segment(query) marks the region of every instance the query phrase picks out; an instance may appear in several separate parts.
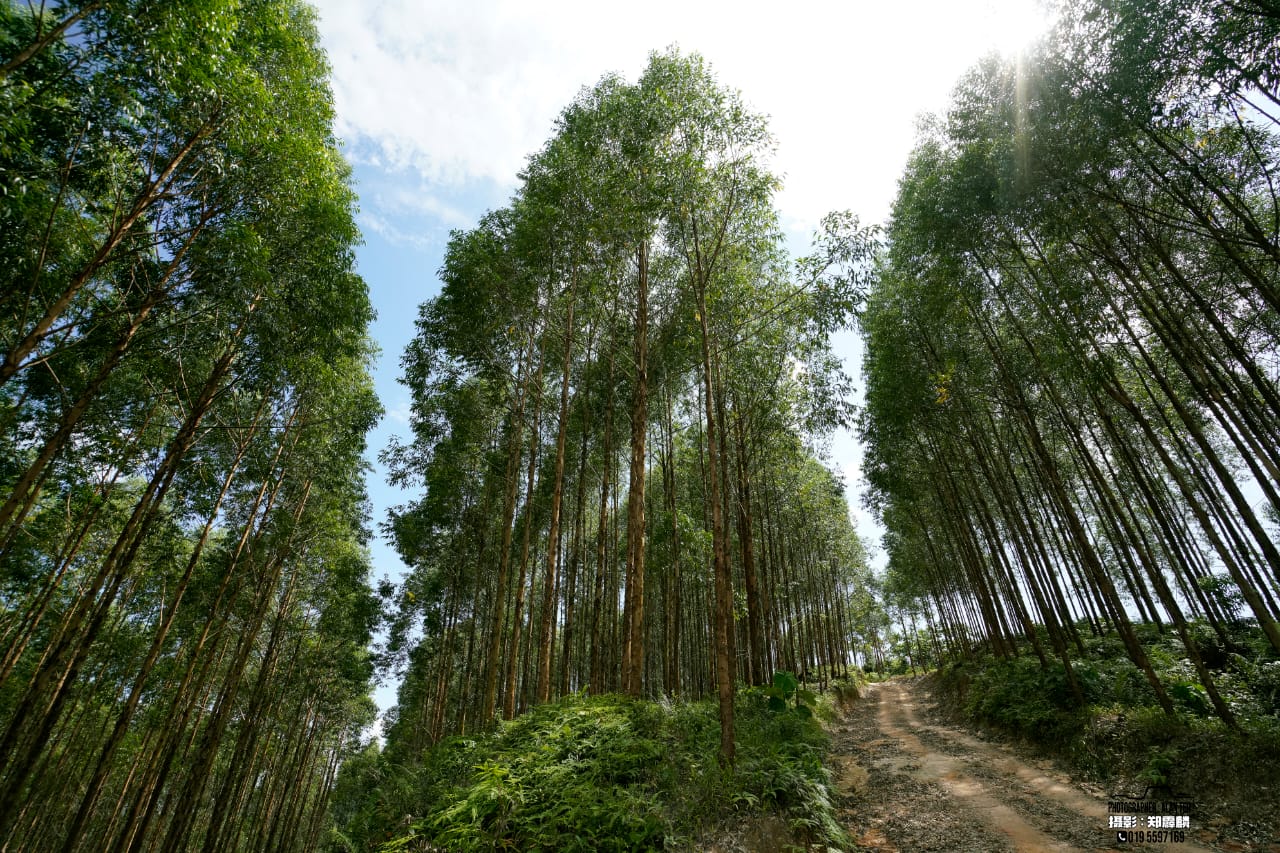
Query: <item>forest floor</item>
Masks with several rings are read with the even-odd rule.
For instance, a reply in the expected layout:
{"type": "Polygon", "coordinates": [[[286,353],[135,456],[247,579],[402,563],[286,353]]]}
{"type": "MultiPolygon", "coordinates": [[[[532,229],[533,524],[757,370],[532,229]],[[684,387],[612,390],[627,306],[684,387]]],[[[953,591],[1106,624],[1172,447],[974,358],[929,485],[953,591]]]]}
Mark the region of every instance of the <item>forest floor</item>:
{"type": "Polygon", "coordinates": [[[1280,843],[1270,840],[1243,842],[1221,838],[1215,816],[1193,813],[1185,843],[1119,843],[1116,829],[1108,829],[1108,791],[1101,785],[1071,779],[1045,759],[948,724],[923,679],[886,681],[864,687],[862,696],[831,726],[833,771],[842,797],[841,816],[858,849],[885,851],[955,851],[959,853],[991,853],[995,851],[1226,851],[1262,851],[1280,853],[1280,843]]]}

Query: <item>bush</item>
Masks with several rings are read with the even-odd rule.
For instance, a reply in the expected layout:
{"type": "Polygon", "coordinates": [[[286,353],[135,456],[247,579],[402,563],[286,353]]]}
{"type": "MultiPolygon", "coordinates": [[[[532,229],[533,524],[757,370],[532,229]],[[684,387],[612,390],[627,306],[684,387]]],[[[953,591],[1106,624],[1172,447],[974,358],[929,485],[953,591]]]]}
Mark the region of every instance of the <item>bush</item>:
{"type": "MultiPolygon", "coordinates": [[[[1027,739],[1052,743],[1063,743],[1078,734],[1084,723],[1084,718],[1071,693],[1065,670],[1060,663],[1054,663],[1044,670],[1035,658],[1022,657],[1009,660],[994,660],[981,664],[952,665],[939,672],[940,683],[969,718],[1027,739]]],[[[1097,675],[1076,669],[1077,679],[1085,690],[1094,689],[1097,675]]]]}
{"type": "Polygon", "coordinates": [[[828,774],[821,764],[828,740],[806,705],[797,711],[798,684],[787,695],[784,710],[770,710],[771,696],[762,690],[743,691],[736,705],[737,761],[733,772],[724,772],[718,763],[719,723],[714,703],[657,703],[618,696],[572,697],[538,707],[487,735],[448,739],[425,753],[416,777],[417,800],[410,830],[379,848],[386,853],[421,850],[480,851],[500,850],[629,851],[690,848],[703,828],[725,822],[742,810],[780,812],[802,839],[840,847],[848,842],[834,815],[828,774]]]}
{"type": "Polygon", "coordinates": [[[1086,657],[1073,659],[1073,669],[1086,702],[1081,708],[1072,696],[1063,665],[1054,659],[1045,669],[1030,654],[1009,660],[986,657],[949,664],[938,671],[937,684],[954,707],[970,720],[1048,747],[1070,761],[1080,772],[1099,778],[1121,776],[1142,784],[1162,784],[1160,780],[1181,782],[1186,767],[1208,767],[1224,756],[1256,766],[1247,756],[1280,757],[1280,664],[1256,625],[1242,622],[1229,626],[1224,638],[1204,622],[1189,625],[1192,642],[1212,670],[1217,689],[1234,714],[1241,730],[1233,733],[1219,719],[1177,633],[1169,628],[1162,633],[1153,625],[1135,625],[1156,674],[1173,701],[1177,713],[1171,716],[1163,712],[1147,679],[1128,658],[1120,640],[1113,635],[1085,638],[1086,657]]]}

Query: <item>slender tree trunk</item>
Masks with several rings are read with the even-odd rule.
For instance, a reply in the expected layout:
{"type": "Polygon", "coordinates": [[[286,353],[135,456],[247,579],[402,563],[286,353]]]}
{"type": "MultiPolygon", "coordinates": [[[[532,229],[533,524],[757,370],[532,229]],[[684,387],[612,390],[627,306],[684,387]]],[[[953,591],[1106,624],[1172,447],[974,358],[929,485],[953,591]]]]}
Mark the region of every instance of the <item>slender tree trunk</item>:
{"type": "Polygon", "coordinates": [[[515,710],[518,653],[520,648],[526,590],[526,576],[529,562],[533,516],[533,499],[535,491],[536,473],[539,454],[539,430],[541,403],[541,361],[536,382],[538,388],[535,401],[529,459],[526,475],[526,489],[520,563],[512,621],[512,631],[506,664],[506,678],[503,699],[503,717],[508,720],[514,718],[515,710]]]}
{"type": "Polygon", "coordinates": [[[755,685],[767,683],[769,679],[765,658],[761,597],[757,582],[753,528],[750,465],[747,442],[741,413],[737,411],[733,422],[735,428],[738,489],[738,519],[739,537],[742,553],[743,577],[747,603],[750,656],[749,672],[755,685]]]}
{"type": "Polygon", "coordinates": [[[513,408],[509,428],[508,454],[504,480],[504,493],[503,520],[494,606],[494,622],[488,644],[485,668],[485,685],[479,726],[485,727],[490,724],[494,716],[505,611],[506,597],[518,486],[522,438],[524,432],[523,417],[527,379],[530,366],[527,361],[533,358],[533,345],[531,336],[528,358],[515,381],[513,408]]]}
{"type": "Polygon", "coordinates": [[[647,353],[648,293],[648,245],[643,241],[637,252],[637,299],[635,317],[635,360],[636,370],[631,409],[630,469],[627,508],[627,567],[624,611],[623,690],[630,695],[639,696],[643,692],[644,651],[645,515],[645,477],[648,387],[647,353]]]}
{"type": "Polygon", "coordinates": [[[560,517],[563,488],[565,449],[569,412],[569,387],[571,378],[574,310],[578,282],[576,268],[572,273],[567,305],[559,419],[550,521],[549,525],[546,573],[544,584],[540,627],[536,702],[545,703],[550,699],[552,633],[556,608],[554,600],[560,551],[560,517]]]}
{"type": "Polygon", "coordinates": [[[707,316],[706,283],[699,274],[696,288],[701,336],[703,387],[706,421],[706,443],[708,455],[708,502],[711,507],[715,596],[714,621],[716,679],[721,731],[720,758],[725,765],[732,766],[735,758],[734,727],[734,678],[730,648],[733,615],[732,606],[732,580],[729,569],[728,546],[721,505],[720,486],[720,458],[716,428],[716,410],[712,374],[711,342],[707,316]]]}

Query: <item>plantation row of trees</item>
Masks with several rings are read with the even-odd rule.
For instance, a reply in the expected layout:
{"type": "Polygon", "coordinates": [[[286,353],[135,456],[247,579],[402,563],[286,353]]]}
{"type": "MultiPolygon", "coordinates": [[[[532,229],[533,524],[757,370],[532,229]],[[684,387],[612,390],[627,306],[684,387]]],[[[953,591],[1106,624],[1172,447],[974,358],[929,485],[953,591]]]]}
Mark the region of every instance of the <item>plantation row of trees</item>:
{"type": "Polygon", "coordinates": [[[1199,688],[1226,725],[1236,722],[1187,626],[1199,618],[1231,649],[1226,629],[1234,619],[1252,619],[1280,653],[1280,288],[1280,200],[1276,189],[1280,112],[1280,11],[1262,0],[1115,0],[1065,4],[1056,28],[1035,53],[1017,63],[988,60],[962,80],[948,114],[931,125],[909,162],[865,313],[867,404],[862,423],[874,504],[888,530],[889,592],[911,617],[939,633],[951,654],[964,655],[982,641],[998,655],[1014,654],[1014,639],[1024,636],[1042,661],[1057,657],[1078,700],[1082,694],[1071,660],[1084,652],[1078,625],[1115,632],[1166,712],[1175,707],[1132,627],[1135,617],[1180,634],[1199,688]]]}
{"type": "Polygon", "coordinates": [[[837,480],[813,458],[807,442],[845,420],[845,380],[828,344],[859,295],[872,237],[847,215],[828,218],[811,257],[792,267],[782,250],[771,198],[777,182],[766,167],[771,143],[763,120],[716,82],[700,58],[656,53],[638,83],[607,76],[563,111],[552,139],[530,159],[511,205],[486,215],[475,229],[453,234],[441,272],[443,292],[423,306],[415,339],[404,356],[405,383],[413,392],[412,439],[385,454],[396,481],[425,488],[424,497],[395,511],[388,527],[411,572],[400,590],[390,646],[406,668],[387,748],[411,757],[446,734],[482,729],[539,702],[576,691],[720,698],[723,758],[732,762],[734,682],[767,683],[776,667],[825,678],[847,667],[857,606],[866,607],[867,566],[837,480]]]}
{"type": "Polygon", "coordinates": [[[0,4],[0,848],[11,851],[304,850],[316,847],[339,762],[371,720],[369,639],[379,610],[368,584],[362,455],[365,433],[380,411],[367,373],[371,310],[365,286],[352,270],[353,196],[331,132],[332,105],[310,8],[292,0],[198,0],[178,4],[94,0],[80,3],[0,4]]]}

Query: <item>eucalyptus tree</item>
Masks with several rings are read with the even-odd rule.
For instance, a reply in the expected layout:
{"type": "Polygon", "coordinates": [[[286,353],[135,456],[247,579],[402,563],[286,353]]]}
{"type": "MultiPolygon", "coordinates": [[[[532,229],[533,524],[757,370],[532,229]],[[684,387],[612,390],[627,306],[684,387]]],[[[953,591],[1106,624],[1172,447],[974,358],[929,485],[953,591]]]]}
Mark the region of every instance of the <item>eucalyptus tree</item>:
{"type": "Polygon", "coordinates": [[[314,848],[335,766],[369,716],[367,641],[376,616],[366,584],[361,451],[378,407],[367,378],[369,297],[351,265],[356,233],[348,171],[331,136],[332,108],[311,10],[294,2],[210,2],[176,10],[143,3],[107,2],[0,8],[0,174],[0,249],[6,281],[0,291],[0,422],[4,423],[0,533],[0,630],[7,641],[0,673],[0,842],[12,850],[231,848],[236,845],[314,848]]]}
{"type": "Polygon", "coordinates": [[[982,632],[998,653],[1012,653],[1009,635],[1024,632],[1035,647],[1032,617],[1043,623],[1070,679],[1075,618],[1085,617],[1094,631],[1113,625],[1166,711],[1173,708],[1131,625],[1133,615],[1177,631],[1217,714],[1229,725],[1235,722],[1190,634],[1189,618],[1221,619],[1200,585],[1228,576],[1271,644],[1276,646],[1277,543],[1246,491],[1275,506],[1277,384],[1272,370],[1276,348],[1276,128],[1267,111],[1275,22],[1240,8],[1187,3],[1067,6],[1054,33],[1024,65],[984,61],[958,87],[951,112],[931,128],[912,158],[895,210],[887,255],[864,322],[870,352],[864,437],[868,438],[878,507],[893,527],[898,570],[931,590],[938,615],[963,637],[967,607],[976,606],[982,632]],[[948,578],[928,564],[952,560],[965,574],[948,578]],[[928,526],[941,525],[948,535],[929,543],[928,526]]]}
{"type": "Polygon", "coordinates": [[[715,597],[715,652],[717,692],[720,708],[722,760],[731,765],[734,758],[733,721],[734,662],[731,654],[733,605],[728,538],[722,503],[724,455],[719,435],[724,423],[717,417],[721,391],[712,351],[727,337],[711,316],[722,292],[733,292],[735,250],[749,250],[749,241],[759,236],[758,225],[768,223],[770,194],[776,182],[762,166],[769,139],[764,120],[748,113],[737,96],[712,85],[705,67],[695,63],[666,84],[685,105],[681,133],[673,145],[675,184],[679,188],[666,223],[668,243],[681,255],[693,297],[701,351],[701,391],[705,414],[708,495],[712,538],[715,597]]]}
{"type": "Polygon", "coordinates": [[[796,542],[795,491],[814,488],[811,477],[770,477],[771,468],[806,458],[798,435],[821,434],[845,416],[842,380],[828,338],[850,312],[869,248],[868,235],[847,218],[828,221],[818,252],[794,281],[770,201],[777,182],[768,171],[769,138],[763,120],[717,82],[701,58],[657,53],[636,84],[608,75],[564,109],[547,144],[530,158],[511,203],[451,240],[441,272],[442,295],[423,306],[418,336],[405,353],[406,380],[414,396],[413,438],[386,453],[397,478],[426,488],[421,499],[393,513],[390,526],[413,573],[402,588],[394,642],[402,652],[419,620],[425,635],[412,653],[389,753],[432,742],[471,719],[488,726],[501,701],[503,715],[576,689],[703,695],[715,684],[722,708],[722,753],[733,761],[732,704],[738,647],[746,651],[748,678],[764,681],[781,632],[805,646],[804,663],[824,676],[846,665],[850,588],[864,577],[840,574],[864,559],[847,536],[796,542]],[[772,618],[769,598],[777,574],[786,594],[805,598],[793,616],[772,618]],[[735,572],[747,588],[746,641],[738,643],[732,603],[735,572]]]}

